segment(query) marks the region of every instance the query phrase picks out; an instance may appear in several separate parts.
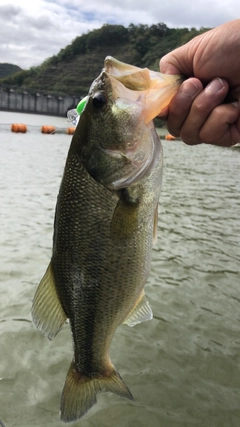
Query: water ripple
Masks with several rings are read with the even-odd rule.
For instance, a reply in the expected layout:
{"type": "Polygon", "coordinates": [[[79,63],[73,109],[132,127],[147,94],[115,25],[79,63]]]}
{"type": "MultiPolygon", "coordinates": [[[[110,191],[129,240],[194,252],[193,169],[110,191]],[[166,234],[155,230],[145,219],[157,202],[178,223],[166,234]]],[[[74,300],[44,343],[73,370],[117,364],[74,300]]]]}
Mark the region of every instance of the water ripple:
{"type": "MultiPolygon", "coordinates": [[[[129,403],[110,394],[99,395],[98,404],[81,423],[81,427],[111,427],[117,422],[118,427],[144,426],[190,427],[239,426],[240,412],[239,402],[240,366],[240,319],[239,315],[240,243],[240,155],[231,150],[208,146],[188,147],[179,142],[164,143],[165,163],[162,195],[159,208],[159,238],[153,253],[152,272],[145,290],[154,312],[154,319],[132,328],[121,326],[114,337],[111,354],[114,363],[133,393],[136,402],[129,403]]],[[[45,270],[51,254],[52,228],[56,199],[70,139],[64,135],[44,137],[40,134],[11,135],[4,130],[1,134],[0,182],[1,186],[1,252],[0,321],[1,360],[0,377],[0,415],[7,426],[29,427],[47,425],[59,427],[58,409],[61,389],[72,356],[70,327],[66,324],[53,343],[48,342],[30,323],[31,302],[37,285],[45,270]]]]}

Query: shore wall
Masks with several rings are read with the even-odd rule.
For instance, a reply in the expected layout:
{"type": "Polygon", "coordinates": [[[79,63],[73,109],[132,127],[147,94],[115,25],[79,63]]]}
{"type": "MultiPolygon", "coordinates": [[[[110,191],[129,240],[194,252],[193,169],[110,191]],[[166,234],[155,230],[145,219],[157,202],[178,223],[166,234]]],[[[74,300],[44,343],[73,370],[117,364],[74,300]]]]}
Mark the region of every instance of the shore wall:
{"type": "Polygon", "coordinates": [[[17,111],[21,112],[41,114],[50,115],[61,116],[65,117],[68,110],[76,107],[81,97],[73,96],[61,96],[43,93],[39,92],[29,91],[24,90],[20,91],[13,88],[0,87],[0,111],[17,111]]]}

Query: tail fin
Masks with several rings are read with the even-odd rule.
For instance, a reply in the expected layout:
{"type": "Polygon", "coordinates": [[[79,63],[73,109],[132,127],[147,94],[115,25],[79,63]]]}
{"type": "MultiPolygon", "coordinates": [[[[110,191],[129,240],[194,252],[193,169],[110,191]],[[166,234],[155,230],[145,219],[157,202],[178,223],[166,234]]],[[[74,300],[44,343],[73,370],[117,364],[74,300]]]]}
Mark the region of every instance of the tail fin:
{"type": "Polygon", "coordinates": [[[110,391],[120,396],[133,400],[134,399],[130,391],[121,378],[117,371],[114,368],[111,373],[105,376],[86,377],[79,374],[76,369],[74,361],[72,362],[69,369],[64,387],[62,393],[60,411],[61,409],[61,420],[67,423],[76,421],[85,415],[92,406],[97,402],[96,395],[97,393],[110,391]]]}

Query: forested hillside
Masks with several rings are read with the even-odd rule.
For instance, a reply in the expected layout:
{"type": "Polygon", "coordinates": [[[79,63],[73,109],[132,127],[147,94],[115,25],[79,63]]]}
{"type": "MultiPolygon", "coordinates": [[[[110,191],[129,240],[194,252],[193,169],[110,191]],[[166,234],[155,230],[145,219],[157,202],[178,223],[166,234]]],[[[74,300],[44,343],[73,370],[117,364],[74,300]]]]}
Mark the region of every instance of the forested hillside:
{"type": "Polygon", "coordinates": [[[109,55],[113,56],[122,61],[142,67],[147,67],[154,70],[159,70],[159,59],[168,52],[185,43],[197,35],[208,30],[207,28],[201,28],[200,30],[184,28],[179,29],[169,28],[163,23],[149,26],[145,25],[131,25],[127,28],[121,25],[111,25],[105,24],[102,28],[91,31],[76,38],[71,44],[60,50],[58,54],[49,58],[41,65],[37,67],[33,67],[29,70],[21,71],[7,78],[1,79],[0,83],[33,90],[44,91],[60,94],[66,94],[80,96],[84,96],[88,91],[90,85],[100,72],[103,66],[104,58],[109,55]]]}
{"type": "Polygon", "coordinates": [[[5,63],[0,63],[0,79],[11,75],[22,70],[19,66],[13,64],[5,63]]]}

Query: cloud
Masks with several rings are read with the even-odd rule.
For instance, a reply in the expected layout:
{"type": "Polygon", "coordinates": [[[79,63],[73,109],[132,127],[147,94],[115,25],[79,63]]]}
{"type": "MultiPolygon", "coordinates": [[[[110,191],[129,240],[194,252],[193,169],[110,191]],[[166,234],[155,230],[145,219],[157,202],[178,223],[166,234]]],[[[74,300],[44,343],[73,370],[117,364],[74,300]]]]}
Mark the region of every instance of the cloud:
{"type": "Polygon", "coordinates": [[[89,2],[81,0],[34,0],[1,0],[0,11],[0,54],[1,62],[13,63],[25,68],[41,64],[45,59],[57,53],[69,44],[78,36],[95,28],[100,28],[104,23],[121,24],[127,26],[131,23],[137,24],[141,23],[150,25],[154,23],[163,22],[170,27],[214,27],[239,16],[240,8],[240,0],[212,0],[210,9],[208,0],[204,0],[179,2],[179,0],[168,0],[168,2],[161,2],[155,0],[123,0],[116,4],[115,0],[93,0],[89,2]]]}

